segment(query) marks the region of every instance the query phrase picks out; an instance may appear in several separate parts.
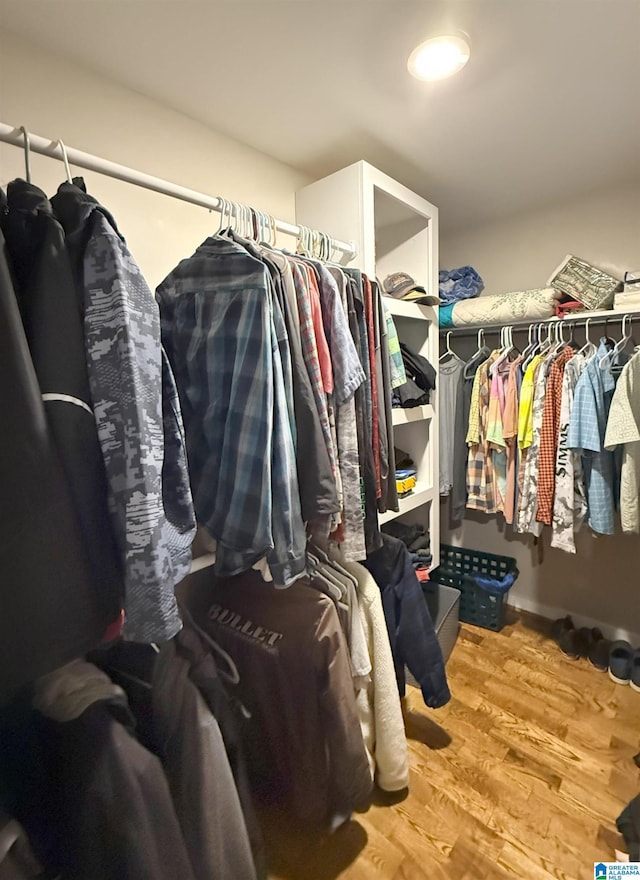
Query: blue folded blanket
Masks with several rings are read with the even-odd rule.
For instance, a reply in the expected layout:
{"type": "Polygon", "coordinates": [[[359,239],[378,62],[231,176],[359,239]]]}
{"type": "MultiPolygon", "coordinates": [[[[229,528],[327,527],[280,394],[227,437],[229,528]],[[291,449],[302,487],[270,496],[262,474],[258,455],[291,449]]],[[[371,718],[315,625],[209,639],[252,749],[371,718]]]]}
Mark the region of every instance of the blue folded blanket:
{"type": "Polygon", "coordinates": [[[479,296],[484,288],[483,280],[476,270],[470,266],[464,266],[453,270],[440,270],[439,275],[439,296],[444,305],[479,296]]]}

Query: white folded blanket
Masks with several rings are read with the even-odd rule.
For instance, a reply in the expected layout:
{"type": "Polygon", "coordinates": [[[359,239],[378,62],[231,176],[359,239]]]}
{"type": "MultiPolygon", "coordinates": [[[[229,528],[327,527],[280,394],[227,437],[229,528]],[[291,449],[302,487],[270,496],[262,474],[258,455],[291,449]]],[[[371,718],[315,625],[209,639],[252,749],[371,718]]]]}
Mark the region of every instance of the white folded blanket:
{"type": "Polygon", "coordinates": [[[483,326],[489,324],[507,324],[520,321],[545,319],[554,316],[554,305],[560,294],[552,288],[543,288],[523,291],[512,292],[490,296],[480,296],[474,299],[465,300],[455,304],[452,311],[453,327],[468,326],[483,326]]]}

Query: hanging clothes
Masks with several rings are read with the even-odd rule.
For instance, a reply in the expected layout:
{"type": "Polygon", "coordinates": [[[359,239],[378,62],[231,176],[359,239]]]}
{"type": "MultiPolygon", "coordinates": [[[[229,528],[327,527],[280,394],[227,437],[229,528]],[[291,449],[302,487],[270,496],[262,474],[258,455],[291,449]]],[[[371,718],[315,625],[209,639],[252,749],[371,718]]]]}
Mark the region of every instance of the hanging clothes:
{"type": "Polygon", "coordinates": [[[385,619],[380,590],[374,579],[365,567],[357,563],[352,563],[341,558],[340,560],[350,574],[357,579],[358,601],[361,618],[365,628],[372,668],[370,681],[357,692],[357,704],[364,741],[372,773],[378,786],[385,791],[400,791],[409,785],[409,773],[407,745],[400,701],[395,678],[394,666],[385,619]]]}
{"type": "Polygon", "coordinates": [[[361,474],[358,441],[358,432],[356,410],[356,394],[364,382],[365,377],[351,333],[348,318],[347,278],[340,268],[331,266],[327,268],[338,287],[342,309],[346,323],[346,327],[357,362],[356,372],[361,376],[361,381],[354,387],[353,394],[349,394],[337,407],[337,432],[339,464],[342,476],[343,492],[343,535],[342,546],[346,559],[351,560],[363,559],[366,554],[366,547],[361,492],[361,474]]]}
{"type": "Polygon", "coordinates": [[[119,614],[123,590],[121,561],[118,557],[107,506],[107,487],[87,368],[81,304],[78,300],[66,247],[64,230],[54,215],[52,205],[40,189],[21,180],[9,183],[7,194],[7,211],[0,216],[16,285],[16,294],[34,367],[38,380],[52,437],[61,462],[81,530],[87,558],[95,584],[96,601],[101,603],[112,623],[119,614]]]}
{"type": "Polygon", "coordinates": [[[317,406],[303,351],[302,333],[291,263],[282,252],[264,246],[258,247],[234,234],[234,240],[243,246],[253,255],[263,260],[270,272],[276,293],[280,287],[282,294],[280,298],[286,326],[291,358],[293,393],[293,409],[298,438],[304,438],[304,442],[296,442],[297,471],[302,517],[307,522],[318,517],[329,520],[339,509],[335,479],[321,422],[321,414],[317,406]]]}
{"type": "Polygon", "coordinates": [[[379,330],[379,346],[378,351],[380,355],[378,382],[383,398],[383,406],[379,407],[380,421],[380,437],[382,494],[378,506],[379,513],[383,513],[389,510],[399,511],[395,466],[393,416],[392,410],[393,400],[393,381],[390,346],[390,325],[394,327],[393,319],[385,314],[385,309],[379,285],[372,282],[376,307],[376,326],[379,330]]]}
{"type": "Polygon", "coordinates": [[[608,354],[612,346],[606,339],[602,338],[595,356],[589,361],[576,386],[574,394],[574,404],[570,422],[567,447],[581,452],[588,500],[588,524],[593,531],[600,534],[614,534],[614,524],[616,465],[613,452],[606,449],[604,442],[608,417],[615,386],[615,381],[609,369],[600,365],[601,359],[608,354]]]}
{"type": "Polygon", "coordinates": [[[587,358],[579,351],[565,364],[562,391],[555,474],[555,495],[553,509],[551,546],[575,554],[575,535],[581,527],[587,514],[587,503],[583,477],[582,458],[580,453],[568,447],[569,429],[576,385],[587,364],[587,358]]]}
{"type": "Polygon", "coordinates": [[[499,356],[499,351],[495,350],[480,366],[475,374],[469,414],[469,426],[466,439],[469,448],[467,470],[467,507],[487,513],[494,513],[496,509],[495,474],[487,440],[491,383],[489,369],[499,356]]]}
{"type": "Polygon", "coordinates": [[[576,353],[570,345],[560,351],[551,365],[546,388],[540,438],[540,446],[538,458],[537,512],[536,519],[546,525],[551,525],[552,521],[555,492],[555,475],[561,415],[563,380],[567,363],[576,353]]]}
{"type": "Polygon", "coordinates": [[[519,399],[518,378],[521,374],[522,356],[517,356],[510,366],[505,395],[505,403],[502,418],[502,434],[506,448],[506,493],[504,501],[504,514],[505,520],[509,525],[513,525],[517,504],[517,477],[519,462],[519,452],[517,440],[518,432],[519,399]]]}
{"type": "Polygon", "coordinates": [[[356,390],[356,416],[361,477],[362,481],[361,494],[364,519],[365,540],[367,552],[371,552],[381,545],[377,519],[377,505],[375,465],[373,452],[371,378],[368,337],[363,286],[363,273],[356,269],[344,269],[348,279],[347,298],[350,329],[365,376],[365,382],[356,390]]]}
{"type": "Polygon", "coordinates": [[[89,379],[98,434],[108,481],[111,520],[125,575],[125,636],[132,640],[149,642],[170,639],[181,626],[174,593],[175,585],[189,572],[195,524],[186,459],[183,425],[173,377],[160,343],[160,316],[153,295],[110,214],[85,192],[83,180],[76,178],[77,184],[62,183],[51,204],[65,229],[81,302],[89,379]]]}
{"type": "Polygon", "coordinates": [[[604,442],[605,450],[611,450],[622,445],[623,455],[621,472],[620,505],[622,530],[627,533],[640,533],[640,352],[637,351],[624,367],[617,382],[610,407],[604,442]]]}
{"type": "Polygon", "coordinates": [[[163,647],[154,671],[152,695],[155,733],[161,752],[161,758],[196,880],[215,878],[234,880],[256,880],[256,873],[242,810],[219,725],[196,687],[189,678],[189,662],[178,653],[175,643],[171,641],[163,647]]]}
{"type": "Polygon", "coordinates": [[[207,239],[189,259],[182,261],[158,288],[164,343],[178,382],[186,430],[190,472],[197,518],[218,542],[216,570],[223,575],[245,571],[265,555],[276,584],[288,585],[304,572],[305,531],[301,515],[295,453],[274,318],[272,288],[266,267],[233,241],[219,236],[207,239]]]}
{"type": "MultiPolygon", "coordinates": [[[[4,703],[19,687],[96,646],[120,609],[121,580],[96,579],[76,507],[59,454],[52,425],[48,418],[18,306],[9,265],[9,254],[0,231],[0,368],[3,378],[0,400],[11,430],[2,434],[0,461],[1,482],[0,509],[4,526],[0,546],[0,577],[4,586],[0,619],[0,703],[4,703]]],[[[91,448],[98,449],[92,414],[73,404],[68,406],[69,426],[87,434],[87,459],[91,459],[91,448]]],[[[0,226],[4,226],[5,212],[0,197],[0,226]]],[[[106,520],[106,542],[110,525],[106,520]]],[[[111,568],[105,562],[105,574],[111,568]]],[[[97,559],[104,555],[97,549],[97,559]]]]}
{"type": "Polygon", "coordinates": [[[188,603],[196,624],[230,654],[238,668],[240,681],[228,691],[249,710],[244,731],[253,786],[265,797],[288,805],[297,818],[306,823],[334,828],[346,821],[353,810],[369,802],[372,780],[358,719],[347,647],[333,601],[299,580],[286,591],[275,590],[253,573],[212,581],[208,571],[192,576],[192,594],[188,603]]]}
{"type": "Polygon", "coordinates": [[[159,760],[136,741],[132,733],[133,721],[124,693],[91,664],[76,661],[35,682],[33,709],[25,697],[3,713],[3,747],[0,751],[1,788],[11,793],[15,816],[26,829],[38,858],[48,870],[73,880],[139,880],[143,877],[195,880],[165,775],[159,760]]]}
{"type": "Polygon", "coordinates": [[[465,365],[458,378],[459,383],[456,395],[456,401],[454,439],[453,485],[452,490],[451,513],[452,520],[457,522],[463,519],[467,503],[467,473],[468,451],[466,439],[468,432],[472,392],[476,372],[483,361],[489,356],[490,350],[483,345],[465,365]]]}
{"type": "Polygon", "coordinates": [[[380,588],[390,644],[393,655],[398,691],[401,698],[405,693],[405,665],[420,685],[425,703],[431,708],[437,708],[447,703],[450,698],[442,652],[429,613],[420,584],[413,569],[408,552],[402,541],[382,532],[382,547],[368,557],[364,564],[380,588]]]}
{"type": "Polygon", "coordinates": [[[439,487],[440,495],[445,496],[451,492],[454,482],[455,432],[456,401],[460,383],[460,377],[465,365],[459,357],[455,356],[439,365],[439,487]]]}
{"type": "Polygon", "coordinates": [[[531,412],[531,441],[524,463],[520,502],[518,513],[518,530],[523,533],[529,533],[537,537],[541,536],[542,524],[536,520],[537,513],[538,497],[537,491],[538,481],[538,461],[542,423],[543,419],[547,378],[553,361],[550,356],[541,359],[536,369],[531,412]]]}

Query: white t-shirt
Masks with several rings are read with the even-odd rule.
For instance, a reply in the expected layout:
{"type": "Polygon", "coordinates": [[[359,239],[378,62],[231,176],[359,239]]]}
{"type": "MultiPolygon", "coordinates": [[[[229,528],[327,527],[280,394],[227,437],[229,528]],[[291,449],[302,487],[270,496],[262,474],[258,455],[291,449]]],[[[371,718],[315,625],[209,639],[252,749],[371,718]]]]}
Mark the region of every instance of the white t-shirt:
{"type": "Polygon", "coordinates": [[[640,351],[638,351],[625,366],[617,382],[610,409],[605,436],[605,448],[610,449],[623,444],[623,459],[621,477],[620,506],[622,529],[626,533],[640,532],[640,506],[639,502],[640,488],[640,351]]]}

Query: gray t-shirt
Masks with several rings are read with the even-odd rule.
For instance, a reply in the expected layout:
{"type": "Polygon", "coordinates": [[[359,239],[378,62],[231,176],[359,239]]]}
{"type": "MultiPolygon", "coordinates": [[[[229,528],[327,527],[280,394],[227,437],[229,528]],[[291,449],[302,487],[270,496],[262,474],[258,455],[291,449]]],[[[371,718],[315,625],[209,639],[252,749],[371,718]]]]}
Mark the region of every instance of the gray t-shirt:
{"type": "Polygon", "coordinates": [[[448,495],[453,487],[454,479],[454,446],[456,402],[460,375],[465,363],[457,357],[453,357],[439,365],[439,436],[440,446],[439,463],[439,478],[440,494],[444,496],[448,495]]]}

